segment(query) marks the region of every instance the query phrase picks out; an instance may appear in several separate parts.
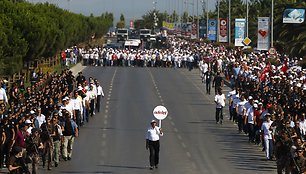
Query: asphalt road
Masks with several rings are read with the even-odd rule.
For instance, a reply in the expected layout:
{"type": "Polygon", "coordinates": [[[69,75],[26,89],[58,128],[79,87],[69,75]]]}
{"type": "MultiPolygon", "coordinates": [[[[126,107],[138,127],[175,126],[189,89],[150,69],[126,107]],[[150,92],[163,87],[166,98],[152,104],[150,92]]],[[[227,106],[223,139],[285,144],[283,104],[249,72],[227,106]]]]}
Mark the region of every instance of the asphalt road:
{"type": "Polygon", "coordinates": [[[105,93],[102,104],[102,111],[91,118],[88,124],[81,128],[80,137],[76,140],[71,161],[61,162],[58,167],[49,172],[43,169],[42,173],[80,173],[88,174],[95,173],[118,174],[148,174],[152,173],[161,174],[222,174],[251,173],[255,174],[276,173],[275,161],[265,161],[264,153],[260,147],[248,143],[246,135],[238,134],[236,126],[226,118],[223,125],[217,125],[214,120],[215,108],[212,95],[206,95],[197,70],[189,72],[185,69],[146,68],[130,67],[87,67],[83,72],[86,77],[92,76],[100,81],[105,93]],[[165,105],[170,113],[167,118],[161,122],[165,135],[161,138],[160,167],[150,172],[148,158],[149,153],[145,148],[145,133],[151,119],[153,119],[152,110],[156,105],[165,105]]]}

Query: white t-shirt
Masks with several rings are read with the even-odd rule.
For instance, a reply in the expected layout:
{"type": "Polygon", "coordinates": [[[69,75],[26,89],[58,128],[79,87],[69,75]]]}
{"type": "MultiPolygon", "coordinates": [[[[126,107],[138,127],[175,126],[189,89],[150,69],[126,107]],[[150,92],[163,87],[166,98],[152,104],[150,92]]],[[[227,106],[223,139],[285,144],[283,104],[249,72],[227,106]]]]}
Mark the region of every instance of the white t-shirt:
{"type": "Polygon", "coordinates": [[[218,93],[215,97],[215,100],[214,100],[216,103],[216,108],[221,108],[225,106],[225,99],[226,99],[224,94],[219,95],[218,93]]]}
{"type": "Polygon", "coordinates": [[[151,141],[157,141],[159,140],[159,136],[163,136],[163,133],[160,132],[160,128],[157,126],[156,125],[153,129],[153,127],[149,127],[147,131],[146,138],[147,139],[151,141]]]}
{"type": "Polygon", "coordinates": [[[248,123],[254,124],[254,109],[252,106],[248,108],[246,114],[248,121],[248,123]]]}
{"type": "Polygon", "coordinates": [[[40,128],[42,124],[46,122],[45,116],[42,114],[39,115],[41,116],[37,116],[36,119],[37,120],[39,125],[38,124],[39,127],[37,128],[40,128]]]}

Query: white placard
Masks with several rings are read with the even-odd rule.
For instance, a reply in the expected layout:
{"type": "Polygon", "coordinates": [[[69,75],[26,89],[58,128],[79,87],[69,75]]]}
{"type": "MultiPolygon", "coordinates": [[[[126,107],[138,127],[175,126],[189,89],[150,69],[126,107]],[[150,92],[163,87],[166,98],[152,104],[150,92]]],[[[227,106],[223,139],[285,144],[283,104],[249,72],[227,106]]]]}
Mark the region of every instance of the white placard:
{"type": "Polygon", "coordinates": [[[166,108],[166,107],[159,105],[160,106],[156,106],[153,111],[153,114],[156,119],[161,120],[165,119],[167,117],[168,113],[167,109],[166,108]]]}

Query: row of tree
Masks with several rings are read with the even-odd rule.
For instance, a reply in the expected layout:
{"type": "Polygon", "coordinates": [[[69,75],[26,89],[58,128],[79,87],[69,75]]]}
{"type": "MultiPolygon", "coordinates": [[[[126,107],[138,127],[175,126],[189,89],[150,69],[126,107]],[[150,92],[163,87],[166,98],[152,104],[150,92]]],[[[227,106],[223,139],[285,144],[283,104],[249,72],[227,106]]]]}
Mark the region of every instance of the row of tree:
{"type": "Polygon", "coordinates": [[[51,4],[45,3],[32,4],[27,2],[17,1],[1,0],[0,3],[0,55],[0,74],[11,74],[20,71],[24,63],[30,61],[39,59],[43,57],[48,57],[53,56],[61,50],[66,48],[91,39],[92,36],[99,37],[104,35],[113,24],[113,13],[104,13],[100,16],[96,17],[92,16],[84,16],[80,14],[75,14],[51,4]]]}
{"type": "MultiPolygon", "coordinates": [[[[306,2],[303,0],[274,0],[274,45],[278,51],[295,56],[301,57],[306,55],[306,22],[299,24],[282,24],[282,17],[284,9],[289,7],[298,8],[306,8],[306,2]]],[[[171,14],[165,12],[161,12],[157,10],[152,10],[143,15],[141,20],[135,20],[135,27],[140,28],[154,28],[154,13],[156,14],[159,20],[158,23],[158,27],[162,27],[162,21],[175,22],[191,22],[197,20],[197,16],[193,16],[188,14],[188,12],[183,12],[181,16],[175,11],[171,14]]],[[[249,37],[252,41],[251,46],[255,47],[257,42],[257,23],[258,17],[270,17],[271,19],[272,0],[249,0],[249,19],[248,17],[249,25],[249,37]]],[[[246,5],[245,0],[231,0],[231,32],[232,37],[231,43],[233,43],[234,33],[234,22],[235,18],[246,18],[246,5]]],[[[220,18],[229,18],[229,7],[228,0],[220,0],[220,18]]],[[[217,3],[216,5],[216,9],[209,12],[209,19],[217,19],[217,3]]],[[[199,19],[206,20],[206,14],[200,14],[199,19]]]]}

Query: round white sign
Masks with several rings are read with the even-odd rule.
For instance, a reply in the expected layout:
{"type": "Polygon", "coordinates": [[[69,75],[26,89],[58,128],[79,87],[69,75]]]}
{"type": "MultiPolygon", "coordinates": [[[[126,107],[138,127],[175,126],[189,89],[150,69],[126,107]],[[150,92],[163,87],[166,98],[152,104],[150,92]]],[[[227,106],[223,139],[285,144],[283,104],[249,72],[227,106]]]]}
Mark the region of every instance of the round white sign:
{"type": "Polygon", "coordinates": [[[166,107],[159,105],[160,106],[156,106],[153,111],[153,114],[156,119],[161,120],[165,119],[167,117],[168,113],[167,109],[166,108],[166,107]]]}
{"type": "Polygon", "coordinates": [[[223,26],[227,25],[227,21],[224,19],[223,18],[220,22],[222,26],[223,26]]]}

